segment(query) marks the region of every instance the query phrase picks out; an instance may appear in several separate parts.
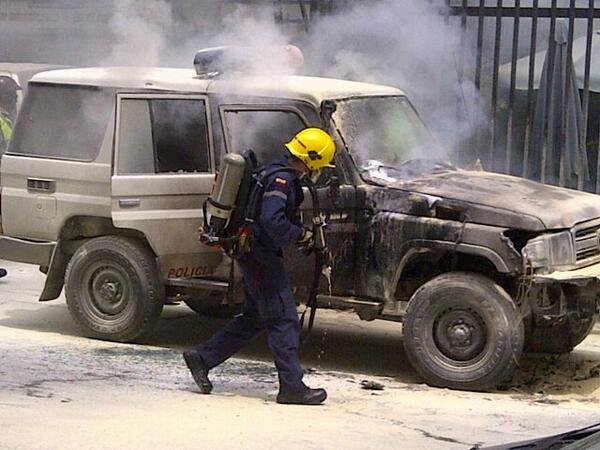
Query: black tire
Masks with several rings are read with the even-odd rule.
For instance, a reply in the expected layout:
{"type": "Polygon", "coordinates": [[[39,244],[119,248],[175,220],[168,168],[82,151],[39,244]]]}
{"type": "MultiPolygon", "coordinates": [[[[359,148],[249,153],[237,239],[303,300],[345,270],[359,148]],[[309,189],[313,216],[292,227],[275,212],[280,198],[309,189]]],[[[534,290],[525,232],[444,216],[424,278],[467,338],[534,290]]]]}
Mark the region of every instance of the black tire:
{"type": "Polygon", "coordinates": [[[575,346],[579,345],[592,331],[597,320],[597,314],[593,314],[585,317],[578,317],[574,315],[569,316],[562,322],[554,326],[548,327],[535,327],[531,324],[526,327],[525,351],[533,353],[543,353],[562,354],[571,352],[575,346]]]}
{"type": "Polygon", "coordinates": [[[67,304],[71,315],[88,336],[111,341],[128,342],[137,340],[150,333],[161,313],[164,301],[164,288],[160,283],[153,253],[144,245],[134,240],[115,236],[107,236],[92,239],[80,246],[71,259],[66,270],[65,281],[65,292],[67,304]]]}
{"type": "Polygon", "coordinates": [[[522,352],[524,339],[524,325],[512,299],[501,287],[492,280],[481,275],[464,272],[453,272],[438,276],[419,288],[409,302],[403,325],[404,335],[404,347],[409,359],[416,370],[427,383],[434,386],[468,390],[483,390],[494,387],[509,377],[513,371],[522,352]]]}

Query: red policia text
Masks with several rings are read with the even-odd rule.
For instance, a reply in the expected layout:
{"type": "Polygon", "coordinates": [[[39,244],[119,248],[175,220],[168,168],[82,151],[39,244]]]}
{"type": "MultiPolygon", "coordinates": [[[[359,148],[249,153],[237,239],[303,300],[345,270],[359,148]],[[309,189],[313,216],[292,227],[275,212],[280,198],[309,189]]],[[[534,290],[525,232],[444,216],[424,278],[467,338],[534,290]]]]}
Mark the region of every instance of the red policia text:
{"type": "Polygon", "coordinates": [[[211,272],[208,267],[200,266],[195,267],[189,267],[169,268],[167,278],[186,278],[204,276],[209,275],[211,272]]]}

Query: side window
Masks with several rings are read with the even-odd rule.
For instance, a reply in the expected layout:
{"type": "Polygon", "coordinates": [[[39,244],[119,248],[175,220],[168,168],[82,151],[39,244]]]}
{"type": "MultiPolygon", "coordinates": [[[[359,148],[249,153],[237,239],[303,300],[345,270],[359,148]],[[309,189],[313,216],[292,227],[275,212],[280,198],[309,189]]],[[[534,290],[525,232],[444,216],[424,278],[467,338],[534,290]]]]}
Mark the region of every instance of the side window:
{"type": "Polygon", "coordinates": [[[225,132],[227,136],[230,152],[241,153],[247,150],[251,149],[256,153],[259,164],[264,164],[282,155],[284,150],[284,144],[290,141],[293,136],[307,126],[298,114],[292,111],[282,110],[225,110],[223,115],[225,132]]]}
{"type": "Polygon", "coordinates": [[[96,158],[106,131],[113,106],[113,91],[89,87],[62,85],[37,84],[32,83],[20,112],[21,117],[17,122],[9,152],[17,154],[84,161],[91,161],[96,158]]]}
{"type": "Polygon", "coordinates": [[[119,133],[118,165],[119,173],[124,174],[147,174],[154,173],[154,158],[152,134],[152,130],[150,116],[150,104],[148,100],[126,99],[121,102],[119,133]]]}
{"type": "Polygon", "coordinates": [[[207,117],[205,101],[197,99],[136,99],[122,99],[119,129],[118,169],[120,174],[177,173],[210,172],[207,117]]]}

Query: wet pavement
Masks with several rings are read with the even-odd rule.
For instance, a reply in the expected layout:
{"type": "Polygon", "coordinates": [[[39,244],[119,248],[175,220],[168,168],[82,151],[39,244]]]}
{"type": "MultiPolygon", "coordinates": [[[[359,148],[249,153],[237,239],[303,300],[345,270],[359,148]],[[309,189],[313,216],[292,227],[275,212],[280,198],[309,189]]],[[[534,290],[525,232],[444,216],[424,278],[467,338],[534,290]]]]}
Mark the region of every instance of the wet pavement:
{"type": "Polygon", "coordinates": [[[0,282],[0,448],[18,449],[177,448],[387,448],[467,449],[475,445],[489,445],[556,433],[597,422],[600,405],[600,332],[598,328],[573,354],[560,357],[537,356],[524,359],[512,382],[492,393],[472,393],[433,388],[423,385],[408,364],[402,349],[401,325],[377,321],[365,323],[349,313],[319,312],[312,340],[302,353],[308,385],[326,387],[330,397],[323,407],[279,406],[274,401],[277,390],[276,375],[264,338],[210,373],[216,390],[209,397],[199,394],[180,357],[180,350],[203,340],[222,325],[225,321],[200,317],[184,306],[167,306],[153,336],[144,345],[118,344],[84,338],[71,320],[63,298],[46,304],[36,302],[45,277],[33,266],[5,262],[10,274],[0,282]]]}

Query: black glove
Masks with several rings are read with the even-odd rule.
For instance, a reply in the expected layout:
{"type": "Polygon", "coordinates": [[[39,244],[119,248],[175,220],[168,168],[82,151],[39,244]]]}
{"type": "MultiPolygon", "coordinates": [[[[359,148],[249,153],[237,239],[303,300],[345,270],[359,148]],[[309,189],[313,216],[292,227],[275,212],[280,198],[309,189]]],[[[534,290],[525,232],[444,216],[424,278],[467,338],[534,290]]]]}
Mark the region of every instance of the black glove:
{"type": "Polygon", "coordinates": [[[305,228],[300,238],[296,243],[297,249],[302,250],[309,251],[313,249],[314,245],[314,234],[311,229],[305,228]]]}

